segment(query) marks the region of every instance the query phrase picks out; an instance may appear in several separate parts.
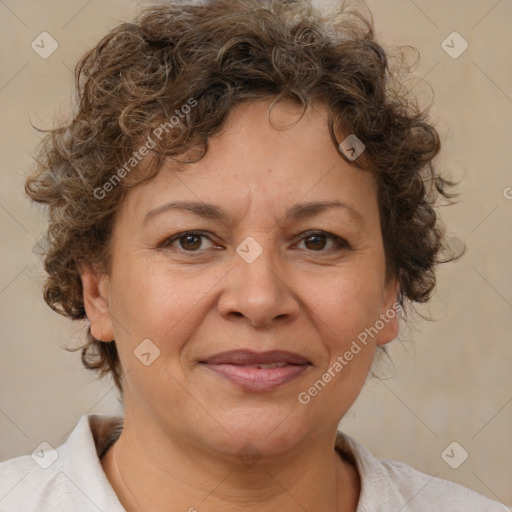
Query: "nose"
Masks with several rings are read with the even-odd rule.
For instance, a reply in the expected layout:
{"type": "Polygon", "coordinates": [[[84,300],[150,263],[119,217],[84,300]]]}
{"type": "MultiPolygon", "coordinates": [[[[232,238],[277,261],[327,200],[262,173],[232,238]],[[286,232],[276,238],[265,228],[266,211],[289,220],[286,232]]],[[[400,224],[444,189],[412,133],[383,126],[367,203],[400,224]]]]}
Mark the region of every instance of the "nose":
{"type": "Polygon", "coordinates": [[[289,272],[285,271],[284,265],[280,264],[271,249],[265,248],[254,261],[246,260],[237,253],[234,254],[232,268],[223,281],[224,287],[217,306],[220,314],[229,319],[244,317],[253,326],[267,326],[277,321],[286,322],[297,316],[299,312],[299,303],[292,290],[292,284],[289,280],[289,272]]]}

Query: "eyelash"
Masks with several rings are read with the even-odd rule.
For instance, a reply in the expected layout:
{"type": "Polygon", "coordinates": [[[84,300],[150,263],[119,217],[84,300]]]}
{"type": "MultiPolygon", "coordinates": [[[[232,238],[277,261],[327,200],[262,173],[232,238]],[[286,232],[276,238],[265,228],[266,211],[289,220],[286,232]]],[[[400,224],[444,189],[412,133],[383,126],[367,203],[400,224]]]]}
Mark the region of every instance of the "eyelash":
{"type": "MultiPolygon", "coordinates": [[[[300,242],[308,238],[315,236],[320,236],[334,241],[338,246],[330,249],[309,250],[309,252],[327,253],[333,250],[350,250],[352,249],[349,243],[342,238],[327,232],[319,230],[314,230],[303,233],[300,242]]],[[[170,247],[174,242],[187,237],[188,236],[205,237],[211,240],[205,232],[199,231],[185,231],[167,238],[157,246],[160,248],[165,249],[170,247]]],[[[182,249],[177,249],[184,253],[191,254],[200,254],[205,251],[199,250],[193,251],[182,249]]]]}

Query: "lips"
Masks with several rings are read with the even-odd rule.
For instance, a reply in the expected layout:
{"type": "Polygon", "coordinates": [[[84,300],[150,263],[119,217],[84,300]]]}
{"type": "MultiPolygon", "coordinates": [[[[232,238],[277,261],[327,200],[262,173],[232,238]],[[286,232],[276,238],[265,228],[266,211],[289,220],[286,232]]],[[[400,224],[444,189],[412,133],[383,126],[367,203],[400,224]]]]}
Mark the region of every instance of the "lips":
{"type": "Polygon", "coordinates": [[[259,353],[246,350],[237,350],[218,354],[200,362],[205,367],[219,376],[247,391],[270,391],[296,379],[311,366],[311,362],[301,355],[286,351],[276,350],[259,353]]]}
{"type": "Polygon", "coordinates": [[[204,361],[208,364],[229,364],[245,366],[252,366],[273,364],[277,363],[294,364],[309,364],[309,361],[305,358],[292,352],[276,350],[259,353],[247,350],[237,350],[222,353],[209,358],[204,361]]]}

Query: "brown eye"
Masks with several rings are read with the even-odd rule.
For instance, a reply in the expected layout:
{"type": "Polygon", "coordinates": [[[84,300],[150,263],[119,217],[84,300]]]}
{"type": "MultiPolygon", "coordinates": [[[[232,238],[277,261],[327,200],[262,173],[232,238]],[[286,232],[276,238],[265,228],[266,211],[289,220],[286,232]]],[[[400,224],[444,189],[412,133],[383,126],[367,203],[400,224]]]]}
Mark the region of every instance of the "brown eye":
{"type": "Polygon", "coordinates": [[[308,233],[302,238],[301,243],[303,242],[306,250],[317,252],[328,252],[332,250],[337,250],[350,249],[350,245],[343,239],[335,235],[324,232],[311,232],[313,233],[308,233]]]}
{"type": "Polygon", "coordinates": [[[186,250],[191,250],[193,251],[199,248],[200,248],[202,242],[201,238],[203,237],[200,235],[194,235],[189,234],[178,239],[182,248],[186,250]]]}
{"type": "Polygon", "coordinates": [[[203,243],[205,240],[212,243],[208,236],[199,232],[182,232],[164,240],[158,247],[176,249],[179,251],[191,253],[202,253],[209,246],[203,247],[203,243]]]}
{"type": "Polygon", "coordinates": [[[326,243],[326,237],[323,235],[314,234],[316,235],[311,235],[304,239],[307,241],[305,243],[308,249],[316,250],[318,249],[322,249],[325,247],[326,243]]]}

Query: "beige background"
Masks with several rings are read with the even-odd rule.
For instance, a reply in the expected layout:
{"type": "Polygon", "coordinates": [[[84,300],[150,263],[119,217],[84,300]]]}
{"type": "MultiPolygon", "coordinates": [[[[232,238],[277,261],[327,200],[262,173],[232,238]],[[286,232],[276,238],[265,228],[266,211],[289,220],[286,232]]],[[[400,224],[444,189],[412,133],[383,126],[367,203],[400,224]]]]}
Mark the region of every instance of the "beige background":
{"type": "MultiPolygon", "coordinates": [[[[455,178],[462,178],[460,203],[442,212],[455,245],[465,240],[469,251],[461,261],[440,268],[437,292],[427,311],[436,319],[432,323],[417,318],[390,347],[394,366],[382,366],[386,379],[370,381],[340,427],[367,445],[377,456],[405,461],[428,473],[456,481],[512,506],[512,371],[512,273],[510,253],[512,246],[512,188],[510,137],[512,131],[511,2],[503,0],[391,0],[367,2],[374,15],[378,37],[388,45],[412,44],[422,53],[416,75],[427,79],[435,93],[432,113],[444,141],[440,165],[455,178]],[[457,469],[450,468],[441,457],[442,451],[455,440],[469,453],[469,458],[457,469]],[[443,50],[440,43],[455,30],[470,44],[462,55],[454,60],[443,50]]],[[[44,303],[40,291],[42,281],[41,262],[32,249],[44,230],[44,214],[24,197],[23,181],[31,166],[31,153],[40,137],[30,124],[46,127],[69,110],[73,67],[79,56],[119,21],[129,19],[137,9],[136,1],[104,0],[70,1],[0,0],[0,45],[3,57],[0,72],[0,149],[2,157],[0,176],[0,460],[32,451],[43,440],[57,447],[84,413],[119,413],[113,386],[110,382],[97,383],[81,366],[78,353],[67,353],[59,347],[80,338],[82,328],[53,313],[44,303]],[[60,46],[47,60],[32,51],[30,43],[43,31],[48,31],[60,46]]],[[[416,89],[422,101],[428,101],[430,89],[420,82],[416,89]]]]}

